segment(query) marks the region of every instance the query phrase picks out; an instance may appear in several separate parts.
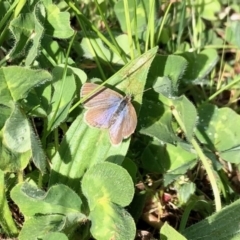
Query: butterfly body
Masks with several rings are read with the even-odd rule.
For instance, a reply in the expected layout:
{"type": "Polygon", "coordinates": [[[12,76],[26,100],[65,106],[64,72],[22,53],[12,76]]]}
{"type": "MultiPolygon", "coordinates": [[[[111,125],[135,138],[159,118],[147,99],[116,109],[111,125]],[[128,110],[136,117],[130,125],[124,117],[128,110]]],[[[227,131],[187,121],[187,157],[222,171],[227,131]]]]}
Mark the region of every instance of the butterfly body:
{"type": "Polygon", "coordinates": [[[84,102],[84,106],[87,110],[84,117],[87,124],[94,127],[108,129],[109,131],[110,140],[113,145],[117,145],[121,143],[123,139],[128,138],[135,130],[137,123],[137,116],[134,108],[131,102],[131,97],[127,95],[124,97],[120,94],[108,88],[104,87],[99,88],[96,92],[91,95],[90,93],[100,86],[93,83],[86,83],[82,86],[81,93],[81,97],[85,97],[90,94],[89,98],[84,102]]]}
{"type": "Polygon", "coordinates": [[[116,110],[112,116],[110,122],[110,126],[114,124],[121,113],[124,113],[124,115],[126,110],[125,108],[129,107],[127,106],[130,102],[131,105],[131,98],[130,98],[126,96],[126,97],[123,98],[117,107],[116,110]]]}

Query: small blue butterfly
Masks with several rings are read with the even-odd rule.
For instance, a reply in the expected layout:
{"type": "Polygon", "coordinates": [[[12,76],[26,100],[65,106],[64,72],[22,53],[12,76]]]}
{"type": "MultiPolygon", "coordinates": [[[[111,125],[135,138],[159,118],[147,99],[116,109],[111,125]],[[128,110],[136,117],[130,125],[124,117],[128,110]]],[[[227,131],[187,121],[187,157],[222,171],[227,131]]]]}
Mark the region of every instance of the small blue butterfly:
{"type": "MultiPolygon", "coordinates": [[[[93,94],[83,103],[85,108],[88,109],[85,114],[84,118],[87,124],[94,127],[108,129],[109,131],[110,140],[113,145],[119,145],[122,141],[124,139],[128,138],[135,130],[137,123],[137,117],[136,112],[131,102],[131,96],[128,95],[124,97],[120,94],[110,89],[103,86],[93,94]]],[[[92,83],[85,83],[82,87],[80,93],[81,97],[85,97],[95,90],[99,85],[92,83]]]]}

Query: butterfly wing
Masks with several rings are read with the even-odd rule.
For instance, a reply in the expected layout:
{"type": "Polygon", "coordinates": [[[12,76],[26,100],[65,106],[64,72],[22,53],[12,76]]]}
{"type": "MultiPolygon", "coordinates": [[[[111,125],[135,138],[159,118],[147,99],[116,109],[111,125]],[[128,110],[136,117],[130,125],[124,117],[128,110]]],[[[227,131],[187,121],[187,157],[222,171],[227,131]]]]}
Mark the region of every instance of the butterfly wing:
{"type": "Polygon", "coordinates": [[[122,134],[123,138],[127,138],[135,131],[137,124],[137,117],[135,109],[130,101],[127,106],[128,108],[127,107],[128,112],[125,117],[123,125],[122,134]]]}
{"type": "Polygon", "coordinates": [[[110,138],[111,142],[113,145],[117,145],[121,143],[123,139],[129,137],[135,130],[137,123],[137,116],[134,108],[130,101],[129,101],[122,111],[120,112],[118,117],[117,117],[115,122],[110,126],[109,131],[110,138]]]}
{"type": "Polygon", "coordinates": [[[88,109],[85,114],[85,118],[84,118],[87,124],[94,127],[103,128],[109,128],[110,126],[110,121],[113,115],[117,108],[117,105],[114,105],[110,107],[99,108],[101,107],[92,108],[88,109]]]}
{"type": "Polygon", "coordinates": [[[90,93],[100,86],[98,84],[90,83],[84,83],[81,89],[80,95],[81,97],[85,97],[89,94],[89,98],[84,101],[84,107],[89,108],[103,107],[106,108],[111,107],[115,105],[118,105],[121,100],[122,100],[123,96],[115,91],[105,87],[102,87],[96,92],[92,95],[90,93]]]}
{"type": "Polygon", "coordinates": [[[84,107],[88,108],[85,114],[85,120],[87,124],[94,127],[103,128],[108,128],[109,130],[110,140],[113,145],[117,145],[121,143],[123,139],[129,137],[134,131],[136,127],[137,123],[137,118],[135,110],[128,97],[124,100],[122,95],[112,90],[105,87],[101,87],[97,92],[91,95],[91,92],[95,90],[99,85],[92,83],[85,83],[82,87],[80,93],[81,97],[85,97],[89,94],[89,98],[84,101],[84,107]],[[123,101],[127,101],[125,106],[121,110],[121,104],[119,104],[123,101]]]}

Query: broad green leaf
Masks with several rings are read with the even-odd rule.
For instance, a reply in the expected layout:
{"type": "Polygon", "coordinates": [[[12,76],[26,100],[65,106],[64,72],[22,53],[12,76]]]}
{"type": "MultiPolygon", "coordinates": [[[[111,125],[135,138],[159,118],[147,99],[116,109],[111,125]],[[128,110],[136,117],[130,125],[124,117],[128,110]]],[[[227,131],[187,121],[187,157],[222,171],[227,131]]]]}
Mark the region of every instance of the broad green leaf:
{"type": "Polygon", "coordinates": [[[122,167],[126,169],[131,177],[134,183],[136,183],[137,179],[136,178],[138,169],[136,163],[132,160],[130,158],[126,157],[123,162],[122,165],[122,167]]]}
{"type": "Polygon", "coordinates": [[[196,8],[196,10],[200,16],[210,21],[218,20],[216,13],[219,13],[221,10],[221,5],[219,0],[207,0],[201,1],[203,0],[197,0],[194,7],[196,8]]]}
{"type": "Polygon", "coordinates": [[[218,153],[221,158],[232,163],[239,163],[240,155],[240,118],[238,114],[229,108],[223,108],[219,109],[213,105],[207,104],[202,106],[198,109],[199,111],[199,122],[197,126],[196,136],[200,142],[204,144],[212,151],[218,153]]]}
{"type": "Polygon", "coordinates": [[[18,230],[16,226],[12,217],[12,214],[9,208],[8,203],[6,196],[5,184],[4,179],[4,175],[3,171],[0,170],[0,203],[1,201],[0,208],[0,213],[1,211],[0,218],[0,225],[1,227],[8,236],[15,236],[18,234],[18,230]]]}
{"type": "Polygon", "coordinates": [[[67,12],[60,12],[57,6],[47,1],[42,2],[37,2],[34,7],[33,11],[21,14],[10,23],[10,29],[14,37],[15,37],[16,43],[11,52],[9,57],[15,57],[21,54],[25,51],[27,56],[25,61],[26,65],[32,64],[33,60],[37,57],[39,49],[41,45],[41,39],[43,38],[43,34],[58,38],[68,38],[72,36],[74,32],[70,25],[70,14],[67,12]]]}
{"type": "Polygon", "coordinates": [[[77,83],[81,83],[82,84],[86,82],[87,80],[87,76],[85,72],[77,67],[69,66],[68,65],[69,70],[70,68],[74,74],[74,75],[76,78],[77,83]]]}
{"type": "MultiPolygon", "coordinates": [[[[66,58],[66,49],[61,47],[61,42],[56,39],[55,39],[48,35],[44,35],[43,39],[41,41],[42,48],[44,49],[44,52],[40,52],[40,54],[38,58],[39,63],[41,64],[42,68],[49,68],[49,65],[52,65],[52,62],[50,61],[54,61],[56,63],[53,65],[59,65],[65,62],[66,58]]],[[[70,55],[67,60],[69,65],[72,65],[70,61],[71,60],[70,55]]]]}
{"type": "MultiPolygon", "coordinates": [[[[35,7],[32,15],[33,19],[32,18],[34,25],[34,29],[30,36],[30,41],[32,42],[31,47],[28,51],[25,62],[25,65],[31,65],[37,56],[38,56],[40,47],[41,47],[41,40],[43,36],[44,30],[44,29],[41,23],[39,22],[37,14],[41,11],[42,7],[42,5],[40,1],[35,7]]],[[[22,40],[20,39],[19,39],[20,41],[22,40]]]]}
{"type": "MultiPolygon", "coordinates": [[[[173,96],[173,93],[177,91],[179,80],[182,76],[184,73],[187,66],[187,61],[182,57],[177,55],[173,55],[165,56],[157,55],[153,62],[149,76],[150,79],[150,77],[155,80],[154,83],[158,77],[167,77],[171,80],[172,84],[171,82],[172,89],[169,89],[173,92],[169,94],[173,96]]],[[[161,92],[157,87],[157,81],[154,87],[155,87],[157,92],[161,93],[161,92]]]]}
{"type": "MultiPolygon", "coordinates": [[[[63,229],[66,224],[66,218],[64,215],[56,214],[51,214],[53,215],[39,216],[28,219],[25,221],[22,229],[19,235],[19,240],[32,240],[45,239],[51,232],[56,234],[55,232],[63,230],[63,229]]],[[[60,238],[54,238],[59,240],[61,239],[68,239],[66,236],[61,233],[58,234],[61,234],[66,237],[64,238],[61,235],[60,238]]],[[[55,235],[55,237],[59,237],[58,235],[55,235]]]]}
{"type": "MultiPolygon", "coordinates": [[[[170,91],[168,95],[171,96],[176,95],[173,93],[176,93],[178,86],[179,80],[182,76],[184,73],[187,66],[187,62],[182,56],[174,55],[165,56],[157,55],[153,62],[151,66],[149,77],[149,79],[151,83],[155,83],[154,86],[155,91],[162,93],[160,88],[164,86],[160,82],[158,86],[158,81],[155,81],[160,77],[164,77],[168,78],[171,82],[170,87],[171,85],[170,91]]],[[[167,87],[168,84],[165,83],[167,87]]]]}
{"type": "Polygon", "coordinates": [[[153,88],[155,91],[160,93],[165,96],[170,98],[174,96],[175,94],[175,90],[176,86],[177,85],[173,86],[174,84],[172,80],[168,77],[166,76],[162,76],[164,77],[158,77],[153,87],[153,88]]]}
{"type": "Polygon", "coordinates": [[[190,142],[193,137],[194,133],[194,131],[197,121],[197,112],[195,107],[184,95],[179,98],[173,100],[173,106],[176,110],[179,117],[183,125],[184,126],[179,126],[185,128],[181,130],[183,130],[186,137],[189,142],[190,142]]]}
{"type": "Polygon", "coordinates": [[[141,109],[140,117],[139,121],[140,133],[143,134],[153,137],[154,137],[160,141],[173,144],[177,141],[177,138],[172,128],[172,114],[169,108],[167,108],[162,104],[160,102],[156,102],[144,100],[143,105],[141,109]]]}
{"type": "Polygon", "coordinates": [[[128,205],[131,201],[133,197],[134,191],[133,183],[131,178],[127,171],[122,167],[112,163],[107,162],[96,164],[89,169],[84,176],[82,182],[82,190],[84,194],[88,200],[90,211],[94,209],[98,205],[100,200],[103,201],[101,204],[112,202],[120,206],[124,207],[128,205]]]}
{"type": "Polygon", "coordinates": [[[108,162],[96,164],[86,172],[82,180],[82,191],[87,199],[89,205],[90,213],[89,217],[92,222],[91,232],[96,239],[134,239],[135,233],[135,225],[133,220],[131,217],[122,207],[128,206],[134,196],[134,186],[131,178],[125,169],[115,164],[108,162]]]}
{"type": "MultiPolygon", "coordinates": [[[[106,46],[100,38],[89,38],[84,37],[80,45],[81,45],[82,48],[84,53],[84,57],[88,58],[89,59],[95,59],[96,57],[100,59],[104,62],[108,62],[120,65],[124,65],[124,62],[120,56],[113,52],[108,48],[106,46]]],[[[127,57],[130,53],[130,50],[128,46],[128,39],[127,35],[120,35],[116,37],[116,40],[120,48],[121,48],[127,57]]]]}
{"type": "Polygon", "coordinates": [[[188,66],[186,72],[184,73],[183,78],[186,82],[193,81],[197,84],[202,81],[205,76],[210,73],[217,63],[219,59],[218,52],[214,49],[205,49],[198,54],[195,52],[186,52],[180,55],[183,56],[188,62],[188,66]]]}
{"type": "Polygon", "coordinates": [[[52,232],[47,234],[45,234],[47,235],[43,237],[42,240],[57,240],[55,239],[60,240],[68,240],[67,236],[63,233],[57,232],[52,232]]]}
{"type": "Polygon", "coordinates": [[[110,84],[123,92],[123,93],[128,94],[132,94],[134,98],[133,104],[137,111],[137,113],[139,112],[141,104],[142,104],[142,97],[144,90],[147,77],[149,69],[158,49],[156,46],[155,48],[151,49],[147,52],[138,57],[130,62],[125,66],[122,68],[115,74],[106,81],[109,85],[110,84]]]}
{"type": "Polygon", "coordinates": [[[53,93],[52,85],[50,82],[46,82],[46,83],[36,87],[30,91],[27,97],[22,104],[26,110],[27,111],[33,116],[46,117],[48,116],[48,111],[50,108],[50,104],[52,97],[52,91],[53,93]]]}
{"type": "MultiPolygon", "coordinates": [[[[187,61],[182,57],[177,55],[169,55],[167,58],[164,68],[164,75],[162,76],[166,76],[170,78],[172,82],[173,93],[177,91],[179,81],[184,73],[186,69],[187,65],[187,61]]],[[[157,87],[156,85],[155,87],[157,87]]]]}
{"type": "Polygon", "coordinates": [[[66,186],[60,184],[52,187],[46,192],[37,188],[37,187],[33,186],[28,183],[22,183],[17,185],[12,189],[11,193],[11,197],[13,200],[19,207],[24,216],[32,217],[41,214],[57,214],[66,215],[67,219],[72,224],[77,222],[75,221],[81,220],[85,216],[79,211],[81,210],[82,202],[78,195],[72,190],[66,186]]]}
{"type": "MultiPolygon", "coordinates": [[[[0,155],[1,159],[0,164],[0,169],[5,172],[18,172],[23,170],[27,165],[31,156],[31,152],[30,150],[26,152],[22,153],[15,152],[7,147],[7,146],[3,144],[2,139],[0,134],[0,155]]],[[[1,135],[1,131],[0,133],[1,135]]]]}
{"type": "Polygon", "coordinates": [[[239,50],[240,48],[240,38],[239,34],[235,34],[238,33],[240,30],[240,22],[238,21],[228,21],[227,25],[228,25],[226,29],[225,36],[226,41],[234,45],[238,46],[239,50]]]}
{"type": "Polygon", "coordinates": [[[4,143],[11,149],[16,152],[22,153],[27,151],[30,150],[31,146],[31,142],[30,135],[31,132],[28,120],[25,114],[20,110],[19,106],[16,105],[11,115],[6,122],[3,133],[4,143]]]}
{"type": "Polygon", "coordinates": [[[164,174],[164,184],[167,185],[180,176],[186,173],[187,170],[192,167],[196,164],[196,154],[190,152],[185,150],[179,146],[174,146],[170,144],[162,145],[157,141],[147,147],[143,152],[141,159],[142,159],[143,168],[148,170],[150,172],[159,173],[164,174]]]}
{"type": "Polygon", "coordinates": [[[168,158],[167,160],[167,156],[164,156],[166,152],[166,148],[160,144],[159,143],[157,144],[152,144],[146,147],[143,151],[141,159],[142,161],[142,167],[148,171],[151,172],[159,173],[163,173],[169,169],[171,163],[170,162],[168,158]],[[151,161],[148,160],[151,159],[151,161]]]}
{"type": "Polygon", "coordinates": [[[27,13],[21,14],[10,23],[10,29],[15,39],[16,43],[10,53],[10,57],[15,57],[23,53],[23,50],[28,51],[26,60],[25,61],[26,65],[30,65],[37,56],[38,54],[38,50],[40,47],[40,41],[42,37],[44,29],[39,21],[37,15],[36,17],[36,12],[40,11],[37,5],[32,13],[27,13]]]}
{"type": "Polygon", "coordinates": [[[95,239],[102,240],[111,239],[120,240],[124,239],[133,240],[135,239],[136,229],[134,221],[130,214],[124,209],[115,204],[108,203],[110,204],[100,204],[90,212],[89,218],[91,219],[92,223],[90,231],[95,239]]]}
{"type": "Polygon", "coordinates": [[[60,119],[58,118],[55,120],[58,122],[65,117],[68,112],[68,110],[77,86],[86,82],[87,77],[85,73],[80,69],[68,66],[68,74],[64,82],[62,78],[63,74],[63,70],[64,66],[57,66],[53,71],[55,82],[54,84],[47,82],[46,83],[36,87],[30,91],[27,97],[24,102],[24,106],[31,114],[35,116],[46,117],[50,118],[53,117],[53,108],[57,109],[57,105],[56,101],[60,99],[60,104],[59,108],[56,114],[59,115],[60,119]],[[60,98],[61,88],[61,84],[63,84],[63,90],[62,97],[60,98]]]}
{"type": "Polygon", "coordinates": [[[18,105],[15,105],[14,109],[11,115],[8,120],[7,120],[3,130],[3,144],[13,152],[20,153],[25,153],[31,150],[32,154],[32,159],[37,168],[42,172],[45,172],[46,162],[46,158],[38,138],[33,131],[32,127],[29,122],[24,113],[20,109],[18,105]]]}
{"type": "Polygon", "coordinates": [[[196,185],[192,182],[187,182],[182,184],[177,188],[178,190],[178,194],[179,204],[182,205],[187,203],[191,196],[195,193],[196,189],[196,185]]]}
{"type": "Polygon", "coordinates": [[[204,220],[188,228],[183,231],[183,235],[189,240],[210,240],[208,239],[215,240],[236,240],[240,238],[239,226],[240,216],[240,200],[238,200],[216,213],[204,220]]]}
{"type": "Polygon", "coordinates": [[[49,105],[48,114],[48,131],[52,130],[58,126],[67,116],[76,90],[76,86],[74,76],[71,69],[67,70],[67,73],[65,78],[64,75],[64,69],[60,67],[56,67],[53,71],[53,95],[51,101],[49,105]]]}
{"type": "MultiPolygon", "coordinates": [[[[111,145],[107,129],[101,129],[89,127],[83,120],[83,114],[81,114],[72,124],[60,145],[59,152],[54,156],[50,181],[50,185],[61,182],[67,184],[75,189],[79,189],[79,180],[83,175],[87,168],[97,163],[102,162],[107,160],[116,163],[121,164],[127,152],[129,144],[129,139],[124,141],[117,147],[111,145]]],[[[129,93],[133,93],[134,97],[134,106],[137,112],[139,112],[142,101],[142,95],[147,76],[148,70],[158,48],[154,48],[144,54],[131,62],[124,67],[107,81],[107,83],[119,88],[124,92],[129,93]]]]}
{"type": "Polygon", "coordinates": [[[44,26],[45,30],[45,34],[54,37],[62,39],[68,38],[72,36],[74,32],[70,25],[70,16],[69,12],[60,12],[59,8],[56,5],[52,4],[52,1],[43,1],[43,3],[46,9],[46,17],[44,26]]]}
{"type": "Polygon", "coordinates": [[[9,117],[11,114],[11,110],[12,112],[11,108],[8,107],[4,105],[0,105],[0,130],[2,129],[6,121],[9,117]]]}
{"type": "Polygon", "coordinates": [[[29,91],[34,87],[47,81],[51,80],[51,76],[50,73],[44,70],[33,70],[26,68],[15,66],[12,66],[8,67],[2,67],[0,70],[0,93],[1,91],[0,100],[0,104],[3,104],[7,106],[11,107],[11,102],[13,101],[15,102],[26,97],[29,91]]]}
{"type": "Polygon", "coordinates": [[[167,105],[171,105],[171,99],[174,97],[178,96],[178,87],[179,81],[184,73],[187,66],[187,62],[183,57],[175,55],[171,55],[167,56],[158,56],[154,59],[150,72],[149,77],[154,89],[157,92],[161,94],[158,97],[160,101],[167,105]]]}
{"type": "Polygon", "coordinates": [[[185,237],[178,232],[166,222],[165,222],[161,229],[160,234],[161,240],[188,240],[185,237]]]}

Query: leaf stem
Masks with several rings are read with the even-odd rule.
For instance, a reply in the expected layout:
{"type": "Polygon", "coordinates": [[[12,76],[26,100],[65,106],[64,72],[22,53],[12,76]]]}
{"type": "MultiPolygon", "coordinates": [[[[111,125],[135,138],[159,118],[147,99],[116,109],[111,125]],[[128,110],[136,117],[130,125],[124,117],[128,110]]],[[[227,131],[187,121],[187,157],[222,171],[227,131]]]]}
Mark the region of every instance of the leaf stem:
{"type": "Polygon", "coordinates": [[[209,180],[211,184],[213,191],[214,198],[216,211],[220,211],[222,207],[221,206],[221,202],[220,193],[218,188],[216,179],[212,170],[211,166],[208,161],[202,150],[196,140],[193,138],[191,142],[194,148],[198,154],[199,157],[206,171],[209,178],[209,180]]]}
{"type": "MultiPolygon", "coordinates": [[[[214,198],[216,211],[220,211],[221,209],[221,204],[220,193],[218,188],[216,179],[214,175],[214,171],[212,170],[211,166],[208,161],[202,150],[197,142],[193,137],[192,139],[188,139],[188,140],[192,145],[197,153],[206,171],[209,178],[210,183],[212,187],[213,191],[214,198]]],[[[177,121],[179,125],[185,134],[186,136],[186,129],[184,124],[178,112],[175,108],[172,108],[172,113],[177,121]]]]}

